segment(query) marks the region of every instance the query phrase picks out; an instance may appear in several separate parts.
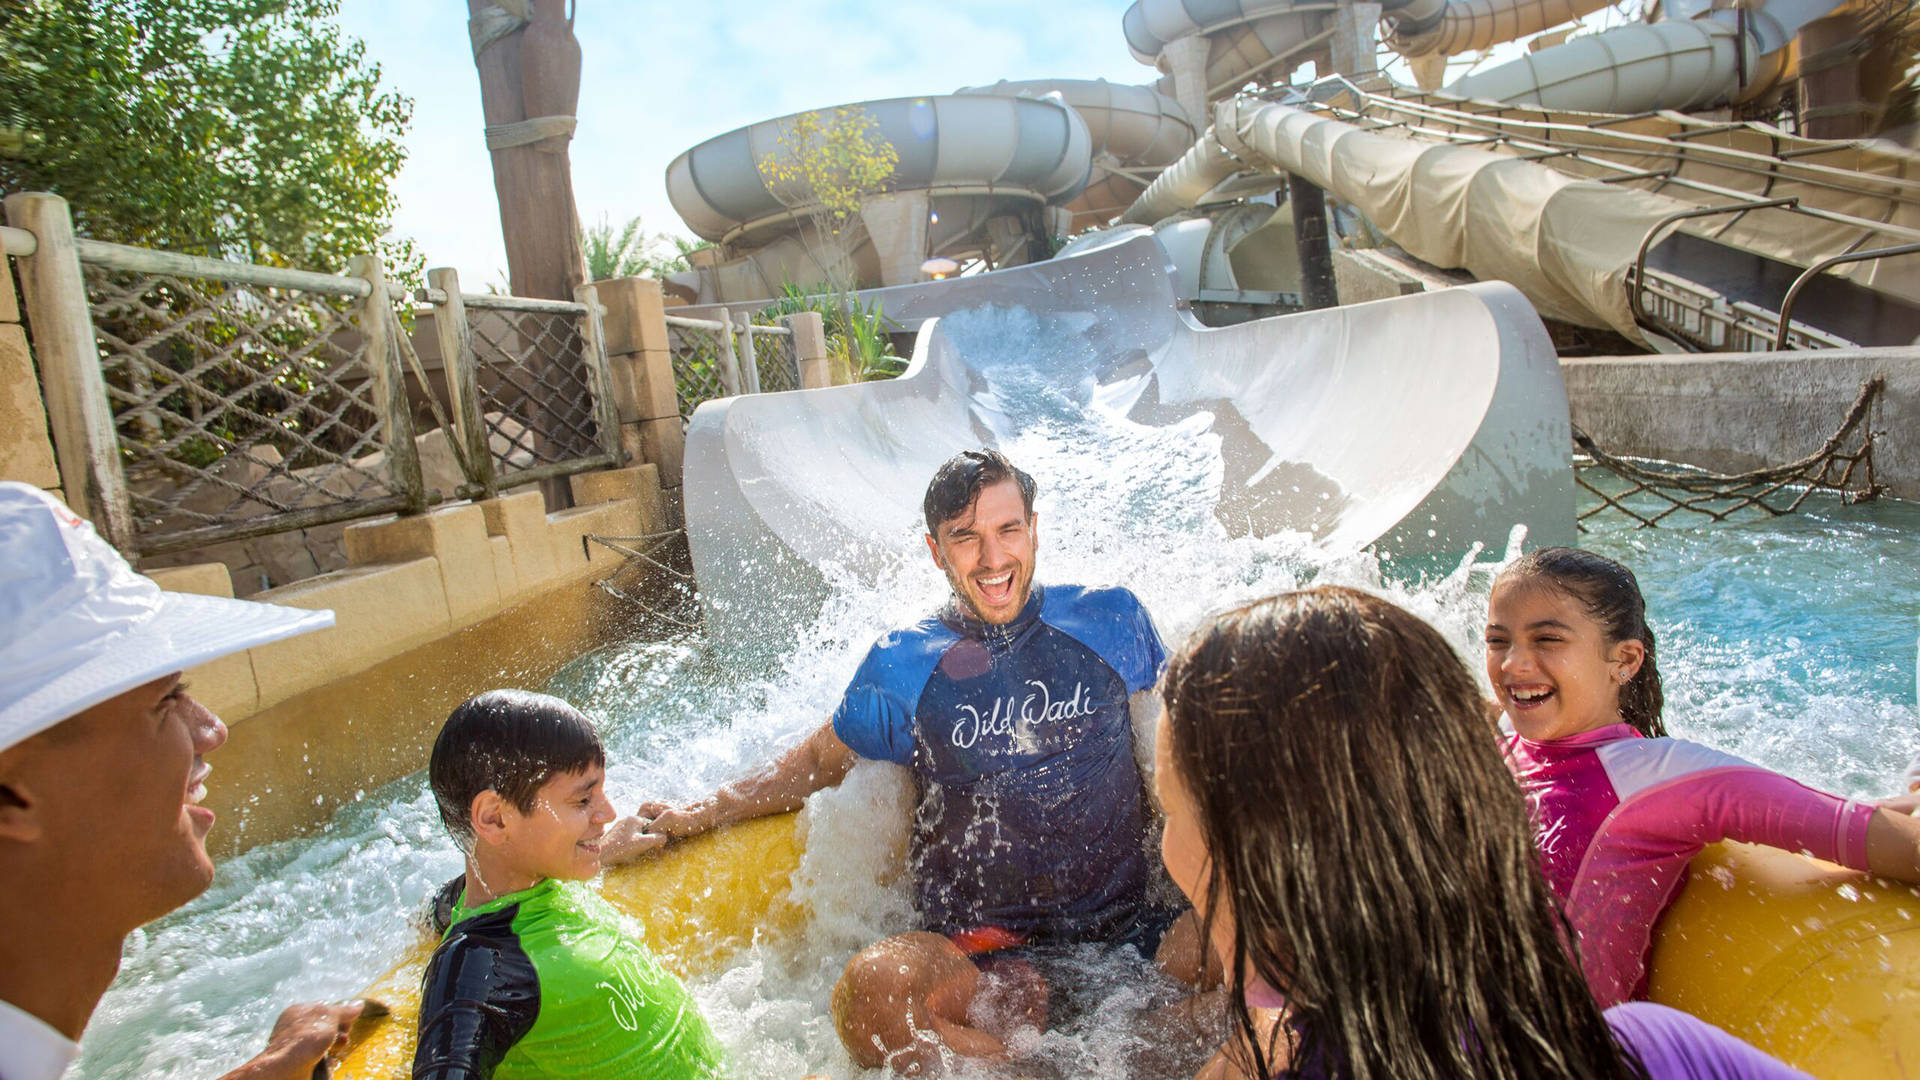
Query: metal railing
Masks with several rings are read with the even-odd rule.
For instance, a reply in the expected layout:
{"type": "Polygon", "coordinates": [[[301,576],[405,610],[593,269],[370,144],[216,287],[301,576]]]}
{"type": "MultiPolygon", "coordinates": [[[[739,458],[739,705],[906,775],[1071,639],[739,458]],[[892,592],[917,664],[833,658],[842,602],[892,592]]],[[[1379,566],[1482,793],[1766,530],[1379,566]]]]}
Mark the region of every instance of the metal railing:
{"type": "Polygon", "coordinates": [[[666,320],[680,417],[685,424],[699,404],[715,398],[737,395],[742,392],[741,372],[730,319],[722,308],[722,318],[717,320],[696,319],[667,315],[666,320]]]}
{"type": "Polygon", "coordinates": [[[765,392],[778,392],[802,389],[802,377],[792,328],[782,325],[759,325],[720,307],[714,320],[668,315],[666,319],[680,413],[684,425],[701,403],[715,398],[765,392]]]}

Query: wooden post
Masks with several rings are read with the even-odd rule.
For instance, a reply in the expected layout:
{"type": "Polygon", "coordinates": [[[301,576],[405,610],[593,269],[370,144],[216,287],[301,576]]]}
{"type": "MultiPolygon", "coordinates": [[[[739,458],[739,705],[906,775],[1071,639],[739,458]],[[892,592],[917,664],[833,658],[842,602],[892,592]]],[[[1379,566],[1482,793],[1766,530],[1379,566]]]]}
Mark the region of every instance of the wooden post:
{"type": "Polygon", "coordinates": [[[757,394],[761,392],[756,346],[753,338],[751,317],[751,313],[741,313],[739,325],[739,340],[742,345],[740,360],[740,370],[742,393],[757,394]]]}
{"type": "Polygon", "coordinates": [[[590,283],[575,289],[575,300],[585,308],[582,318],[583,360],[587,368],[589,388],[593,399],[595,421],[601,448],[613,458],[615,468],[624,464],[620,428],[620,416],[615,400],[602,318],[604,311],[599,302],[597,288],[590,283]]]}
{"type": "Polygon", "coordinates": [[[720,324],[719,339],[718,372],[722,386],[728,396],[739,396],[742,392],[741,374],[733,339],[733,326],[730,310],[722,307],[715,310],[714,317],[720,324]]]}
{"type": "Polygon", "coordinates": [[[493,0],[468,0],[470,37],[480,80],[483,110],[513,295],[558,300],[569,300],[586,275],[568,153],[580,82],[580,48],[566,15],[566,0],[518,0],[506,6],[493,0]]]}
{"type": "Polygon", "coordinates": [[[409,500],[405,513],[418,513],[428,506],[398,349],[392,337],[395,323],[383,268],[378,256],[365,254],[353,256],[349,262],[349,275],[367,281],[371,288],[360,304],[358,323],[364,341],[363,358],[381,427],[390,485],[409,500]]]}
{"type": "Polygon", "coordinates": [[[472,335],[456,269],[436,268],[428,272],[428,284],[444,293],[444,299],[435,305],[435,325],[456,431],[448,434],[449,438],[459,438],[467,456],[468,481],[480,490],[480,498],[492,498],[498,493],[490,438],[480,404],[476,357],[472,342],[472,335]]]}
{"type": "Polygon", "coordinates": [[[832,385],[832,376],[824,329],[824,322],[819,312],[803,312],[781,317],[781,322],[790,332],[800,388],[807,389],[832,385]]]}
{"type": "Polygon", "coordinates": [[[66,199],[46,193],[19,193],[5,197],[7,224],[33,233],[38,243],[34,254],[18,260],[23,291],[63,490],[70,507],[93,522],[98,534],[131,559],[137,555],[135,524],[86,292],[66,199]]]}

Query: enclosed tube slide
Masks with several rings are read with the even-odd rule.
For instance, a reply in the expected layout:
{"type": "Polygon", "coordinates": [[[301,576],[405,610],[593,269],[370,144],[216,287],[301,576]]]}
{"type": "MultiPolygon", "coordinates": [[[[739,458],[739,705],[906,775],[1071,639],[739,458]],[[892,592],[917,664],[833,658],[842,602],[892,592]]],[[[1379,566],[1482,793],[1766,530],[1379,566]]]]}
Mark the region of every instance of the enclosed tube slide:
{"type": "Polygon", "coordinates": [[[1403,56],[1448,55],[1485,49],[1495,44],[1530,36],[1605,8],[1610,0],[1383,0],[1383,17],[1394,26],[1387,43],[1403,56]]]}
{"type": "Polygon", "coordinates": [[[1733,9],[1712,10],[1697,19],[1626,25],[1531,53],[1501,66],[1457,80],[1447,91],[1469,98],[1576,111],[1630,113],[1667,109],[1682,110],[1755,99],[1774,89],[1789,70],[1788,49],[1801,27],[1838,9],[1836,0],[1768,0],[1743,14],[1733,9]],[[1747,66],[1742,83],[1741,58],[1743,20],[1747,66]]]}
{"type": "Polygon", "coordinates": [[[1134,58],[1170,76],[1162,83],[1191,114],[1203,112],[1207,102],[1256,79],[1284,82],[1289,70],[1321,44],[1330,33],[1330,5],[1321,0],[1134,0],[1123,16],[1123,31],[1134,58]]]}
{"type": "MultiPolygon", "coordinates": [[[[1124,236],[1051,261],[918,287],[928,314],[986,307],[1021,308],[1036,321],[1017,347],[1021,398],[1074,400],[1144,428],[1179,428],[1182,445],[1218,438],[1218,457],[1175,455],[1163,467],[1221,476],[1214,515],[1231,535],[1307,534],[1323,551],[1351,551],[1374,545],[1395,556],[1458,554],[1477,542],[1500,551],[1517,523],[1539,544],[1572,538],[1572,492],[1565,396],[1554,352],[1539,319],[1511,286],[1493,283],[1204,330],[1177,309],[1165,253],[1150,234],[1130,229],[1124,236]]],[[[921,326],[910,369],[897,380],[707,401],[693,415],[687,435],[684,483],[689,544],[712,629],[726,638],[788,640],[826,595],[826,575],[878,584],[915,539],[923,486],[941,462],[962,448],[1007,444],[1025,435],[996,382],[1012,357],[980,354],[977,333],[949,332],[948,317],[921,326]]]]}
{"type": "MultiPolygon", "coordinates": [[[[1216,145],[1230,141],[1243,165],[1295,174],[1338,195],[1413,256],[1438,266],[1464,269],[1481,279],[1513,282],[1544,316],[1586,326],[1609,327],[1644,345],[1645,339],[1630,310],[1626,282],[1642,239],[1666,217],[1690,205],[1665,196],[1572,177],[1541,164],[1472,147],[1387,136],[1281,103],[1223,102],[1215,110],[1216,145]]],[[[1192,162],[1195,170],[1206,166],[1204,142],[1164,175],[1169,190],[1150,189],[1142,200],[1172,201],[1171,180],[1192,162]]]]}
{"type": "Polygon", "coordinates": [[[1128,207],[1150,183],[1147,177],[1179,159],[1197,136],[1196,123],[1176,101],[1147,86],[1117,84],[1099,80],[1003,80],[989,86],[962,88],[955,94],[1037,98],[1057,95],[1081,117],[1088,130],[1093,158],[1091,176],[1084,190],[1064,206],[1074,214],[1074,231],[1106,224],[1128,207]]]}

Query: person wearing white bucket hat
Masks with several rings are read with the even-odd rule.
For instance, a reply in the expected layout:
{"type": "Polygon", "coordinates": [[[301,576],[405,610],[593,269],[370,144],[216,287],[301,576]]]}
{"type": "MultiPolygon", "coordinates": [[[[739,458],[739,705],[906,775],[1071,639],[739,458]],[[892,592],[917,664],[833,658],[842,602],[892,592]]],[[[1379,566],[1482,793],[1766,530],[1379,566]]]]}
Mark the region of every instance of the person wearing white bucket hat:
{"type": "MultiPolygon", "coordinates": [[[[209,767],[202,759],[228,738],[224,724],[186,692],[182,671],[231,653],[332,625],[333,614],[237,600],[162,592],[57,499],[27,485],[0,482],[0,879],[7,895],[0,907],[0,1079],[55,1080],[70,1064],[87,1021],[118,970],[125,936],[205,891],[214,873],[204,842],[215,816],[200,804],[209,767]]],[[[282,1014],[265,1051],[228,1076],[235,1078],[309,1077],[361,1011],[357,1005],[296,1005],[282,1014]]]]}

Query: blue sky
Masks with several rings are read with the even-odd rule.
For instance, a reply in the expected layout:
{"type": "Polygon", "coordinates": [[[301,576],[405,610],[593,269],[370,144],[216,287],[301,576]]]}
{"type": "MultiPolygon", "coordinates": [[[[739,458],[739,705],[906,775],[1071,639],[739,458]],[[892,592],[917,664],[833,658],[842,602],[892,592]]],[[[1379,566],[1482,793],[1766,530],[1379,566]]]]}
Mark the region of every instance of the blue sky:
{"type": "MultiPolygon", "coordinates": [[[[687,232],[666,198],[663,175],[672,157],[703,139],[770,116],[857,100],[943,92],[1005,78],[1073,77],[1147,83],[1158,73],[1131,58],[1120,29],[1127,0],[963,0],[863,3],[798,0],[777,4],[739,0],[580,0],[575,31],[584,53],[579,127],[572,145],[575,194],[584,224],[641,214],[649,231],[687,232]]],[[[407,166],[398,180],[395,232],[415,238],[433,266],[454,265],[471,291],[503,276],[505,266],[488,157],[484,147],[478,82],[466,34],[466,4],[460,0],[343,0],[341,23],[365,42],[388,84],[416,102],[407,166]]]]}

